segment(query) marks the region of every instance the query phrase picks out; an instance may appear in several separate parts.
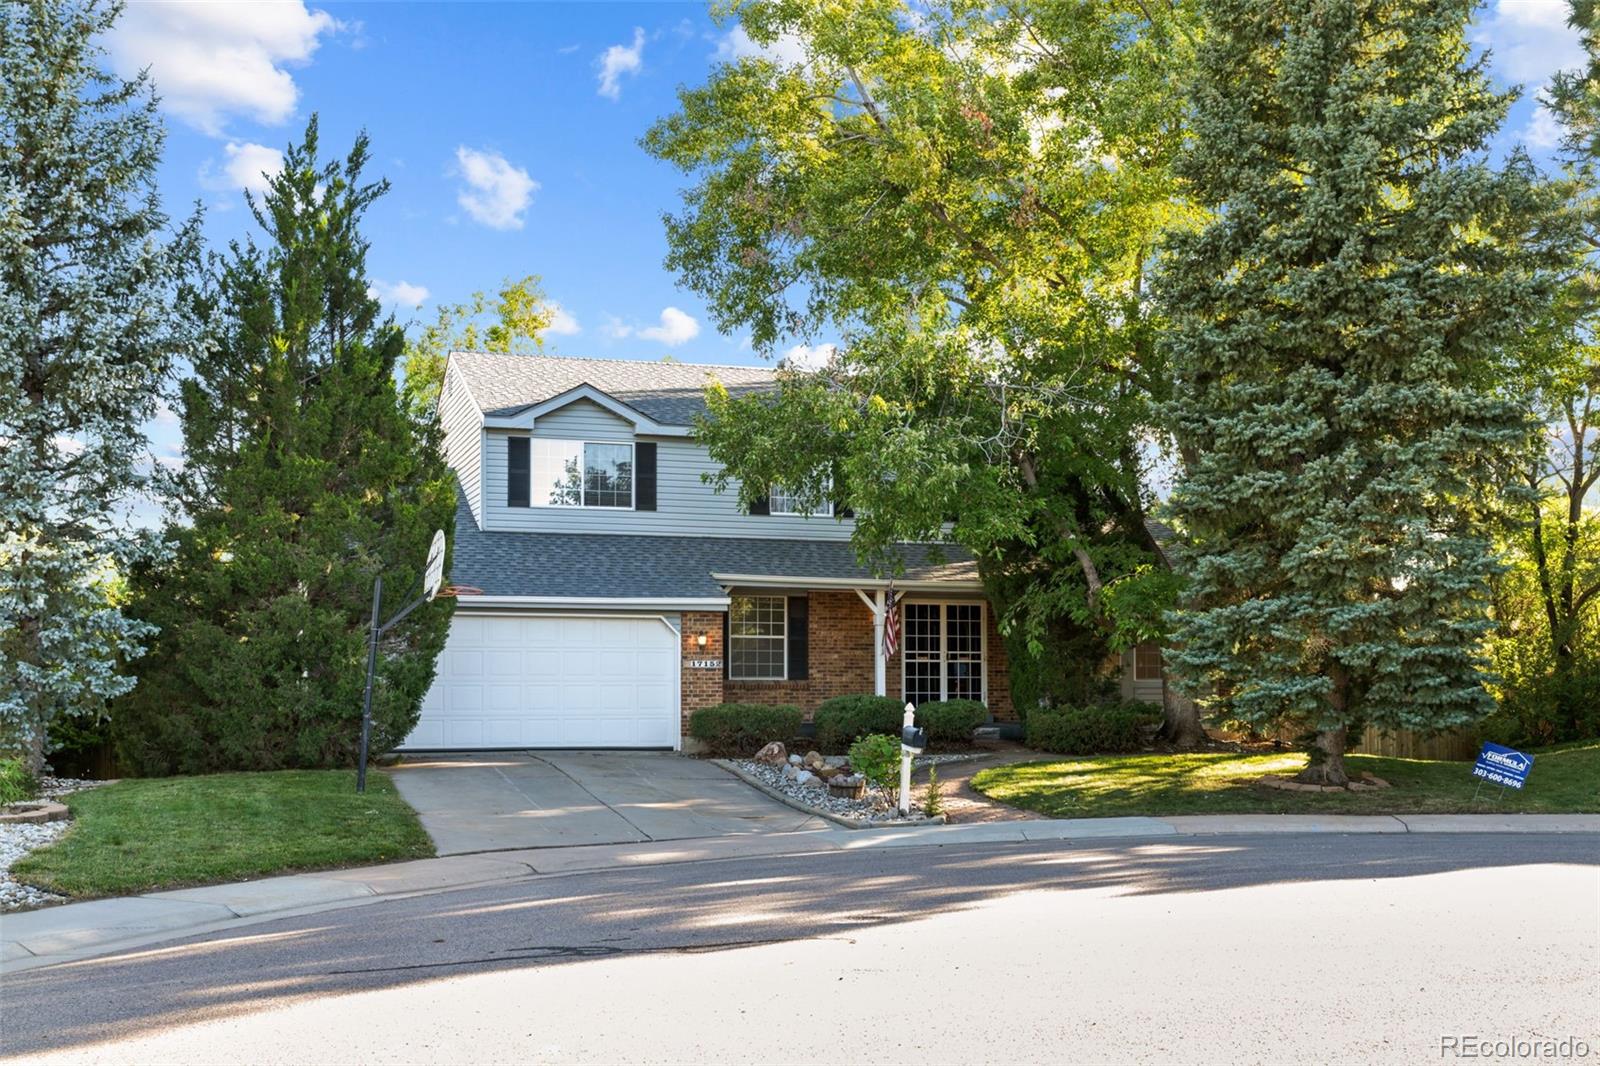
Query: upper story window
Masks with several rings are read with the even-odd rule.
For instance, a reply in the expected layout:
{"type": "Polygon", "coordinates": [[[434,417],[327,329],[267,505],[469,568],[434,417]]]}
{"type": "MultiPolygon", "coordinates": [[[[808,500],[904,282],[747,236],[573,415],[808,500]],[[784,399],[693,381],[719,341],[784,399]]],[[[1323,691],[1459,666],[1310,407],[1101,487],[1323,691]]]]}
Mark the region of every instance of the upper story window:
{"type": "MultiPolygon", "coordinates": [[[[807,513],[803,508],[802,500],[798,494],[777,484],[771,484],[769,488],[768,503],[770,515],[780,515],[802,516],[807,513]]],[[[832,516],[834,512],[834,505],[832,499],[824,499],[823,503],[808,512],[813,515],[832,516]]],[[[831,496],[831,481],[824,483],[824,496],[831,496]]]]}
{"type": "Polygon", "coordinates": [[[532,444],[532,486],[531,501],[534,506],[570,506],[630,508],[634,505],[633,446],[628,444],[570,441],[534,438],[532,444]]]}

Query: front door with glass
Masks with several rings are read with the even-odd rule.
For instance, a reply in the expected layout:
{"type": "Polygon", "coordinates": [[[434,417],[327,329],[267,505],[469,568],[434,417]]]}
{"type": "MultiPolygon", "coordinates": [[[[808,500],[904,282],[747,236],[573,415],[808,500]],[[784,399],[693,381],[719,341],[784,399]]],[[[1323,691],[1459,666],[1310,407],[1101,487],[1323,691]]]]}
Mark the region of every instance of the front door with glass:
{"type": "Polygon", "coordinates": [[[927,603],[911,602],[904,605],[903,634],[903,690],[905,699],[915,705],[931,701],[955,699],[984,700],[984,605],[980,603],[927,603]]]}

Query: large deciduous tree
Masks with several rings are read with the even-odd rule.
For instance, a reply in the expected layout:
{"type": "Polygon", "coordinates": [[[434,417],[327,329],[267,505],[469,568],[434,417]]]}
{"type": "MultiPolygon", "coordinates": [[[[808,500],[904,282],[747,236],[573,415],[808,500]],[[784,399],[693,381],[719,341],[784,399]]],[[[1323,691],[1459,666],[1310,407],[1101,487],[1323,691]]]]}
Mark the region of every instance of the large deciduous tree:
{"type": "Polygon", "coordinates": [[[1173,405],[1176,433],[1190,455],[1173,500],[1190,536],[1186,566],[1194,601],[1182,615],[1175,658],[1182,672],[1235,720],[1314,734],[1304,781],[1345,784],[1345,746],[1362,725],[1429,730],[1467,723],[1491,710],[1480,661],[1489,579],[1496,569],[1491,530],[1474,511],[1530,428],[1522,398],[1501,390],[1520,329],[1546,313],[1555,271],[1571,246],[1530,163],[1518,154],[1497,168],[1486,157],[1510,98],[1492,91],[1464,36],[1472,0],[1316,0],[1288,7],[1268,0],[1210,0],[1192,88],[1194,138],[1181,166],[1194,196],[1216,215],[1203,230],[1174,236],[1159,284],[1179,383],[1173,405]]]}
{"type": "Polygon", "coordinates": [[[1590,734],[1600,725],[1600,658],[1593,642],[1600,619],[1600,520],[1591,497],[1600,479],[1600,341],[1595,334],[1600,315],[1600,282],[1594,269],[1600,243],[1600,69],[1593,2],[1573,4],[1571,24],[1578,30],[1589,58],[1585,66],[1556,75],[1545,100],[1563,132],[1559,155],[1573,213],[1582,226],[1583,241],[1575,251],[1573,269],[1551,316],[1551,326],[1531,335],[1527,344],[1534,411],[1546,428],[1523,469],[1527,520],[1513,544],[1519,565],[1497,589],[1497,614],[1501,627],[1494,660],[1505,680],[1500,689],[1508,714],[1520,724],[1506,739],[1550,742],[1590,734]]]}
{"type": "Polygon", "coordinates": [[[669,265],[705,299],[722,330],[747,333],[757,350],[772,354],[794,341],[776,394],[736,398],[714,391],[701,436],[748,503],[780,482],[817,508],[831,494],[849,497],[858,553],[893,573],[895,542],[950,538],[975,552],[1018,661],[1079,667],[1079,677],[1044,683],[1043,700],[1073,701],[1106,680],[1108,653],[1159,633],[1175,584],[1159,563],[1146,522],[1148,442],[1157,433],[1153,407],[1167,387],[1144,277],[1161,230],[1180,217],[1170,165],[1184,135],[1176,76],[1188,47],[1183,10],[1114,0],[993,5],[959,2],[912,6],[891,0],[822,5],[795,0],[762,0],[729,6],[760,53],[719,68],[705,86],[681,92],[680,110],[649,131],[646,147],[694,177],[681,213],[668,218],[669,265]]]}
{"type": "MultiPolygon", "coordinates": [[[[361,217],[388,185],[362,179],[369,151],[363,135],[344,162],[320,162],[315,118],[302,143],[292,146],[260,201],[249,201],[267,244],[236,244],[219,263],[205,302],[214,345],[181,384],[186,465],[176,493],[182,519],[167,529],[177,548],[169,565],[135,570],[136,610],[163,629],[133,694],[120,700],[113,721],[120,751],[142,772],[153,773],[350,765],[359,737],[373,579],[382,575],[388,615],[417,593],[432,532],[449,524],[455,509],[455,486],[429,431],[411,417],[395,380],[405,336],[369,293],[361,217]]],[[[414,724],[448,626],[447,600],[419,609],[386,636],[373,699],[373,746],[379,752],[401,740],[414,724]]]]}
{"type": "Polygon", "coordinates": [[[94,716],[135,682],[119,670],[119,658],[137,653],[152,628],[125,615],[113,601],[112,586],[141,549],[121,508],[140,492],[151,462],[141,424],[154,414],[162,382],[174,360],[196,355],[202,333],[176,297],[198,248],[193,224],[170,235],[154,185],[164,135],[147,80],[122,81],[103,72],[97,38],[111,29],[119,8],[96,3],[35,1],[0,4],[0,745],[22,749],[35,771],[42,766],[52,726],[74,716],[94,716]]]}
{"type": "Polygon", "coordinates": [[[443,383],[446,361],[451,351],[485,351],[506,354],[540,354],[546,349],[543,334],[555,323],[558,309],[544,294],[537,274],[515,279],[507,278],[493,296],[477,290],[465,302],[438,305],[435,322],[419,327],[407,342],[404,360],[404,386],[407,399],[420,418],[431,424],[437,421],[436,403],[443,383]]]}

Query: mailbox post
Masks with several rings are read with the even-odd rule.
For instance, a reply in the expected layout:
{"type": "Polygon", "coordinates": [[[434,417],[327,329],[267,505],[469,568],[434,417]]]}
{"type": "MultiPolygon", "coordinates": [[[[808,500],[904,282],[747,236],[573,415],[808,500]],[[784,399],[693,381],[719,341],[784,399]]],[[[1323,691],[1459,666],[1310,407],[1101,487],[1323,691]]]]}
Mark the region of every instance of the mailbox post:
{"type": "Polygon", "coordinates": [[[899,809],[902,815],[909,813],[911,798],[911,773],[913,756],[922,752],[926,746],[926,730],[915,727],[914,720],[914,705],[908,702],[905,707],[902,732],[899,802],[899,809]]]}

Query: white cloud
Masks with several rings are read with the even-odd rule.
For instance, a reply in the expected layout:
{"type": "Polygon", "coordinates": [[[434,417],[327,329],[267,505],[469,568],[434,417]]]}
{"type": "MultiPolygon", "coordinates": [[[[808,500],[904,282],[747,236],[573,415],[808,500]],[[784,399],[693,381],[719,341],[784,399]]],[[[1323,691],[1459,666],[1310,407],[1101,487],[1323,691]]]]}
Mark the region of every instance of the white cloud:
{"type": "Polygon", "coordinates": [[[160,426],[175,427],[180,423],[180,416],[172,407],[164,402],[160,402],[157,407],[153,420],[154,424],[160,426]]]}
{"type": "Polygon", "coordinates": [[[1493,68],[1506,81],[1526,84],[1532,89],[1543,85],[1556,71],[1577,67],[1587,60],[1577,33],[1565,23],[1570,12],[1566,0],[1495,0],[1492,10],[1481,15],[1473,32],[1474,42],[1491,50],[1493,68]]]}
{"type": "Polygon", "coordinates": [[[784,352],[783,363],[802,370],[820,370],[829,363],[837,351],[836,345],[830,343],[812,346],[799,343],[784,352]]]}
{"type": "Polygon", "coordinates": [[[341,30],[341,24],[327,12],[307,8],[301,0],[271,3],[194,3],[148,0],[127,5],[107,41],[113,67],[118,75],[129,78],[148,66],[164,109],[208,134],[220,137],[227,117],[238,115],[266,124],[282,124],[294,114],[299,92],[287,67],[308,63],[325,35],[341,30]]]}
{"type": "Polygon", "coordinates": [[[668,306],[660,313],[658,325],[637,329],[637,336],[646,340],[656,341],[671,347],[680,346],[697,336],[700,331],[699,323],[691,316],[675,307],[668,306]]]}
{"type": "Polygon", "coordinates": [[[458,173],[467,184],[458,191],[457,202],[475,221],[491,228],[503,230],[522,229],[523,214],[540,185],[525,170],[510,163],[501,154],[459,146],[456,154],[458,173]]]}
{"type": "Polygon", "coordinates": [[[398,308],[419,308],[431,293],[426,287],[401,280],[393,283],[388,283],[374,278],[368,290],[369,295],[387,305],[398,308]]]}
{"type": "Polygon", "coordinates": [[[621,91],[620,79],[625,75],[637,75],[642,68],[642,53],[645,41],[643,28],[636,27],[634,31],[633,44],[629,46],[617,44],[609,47],[597,58],[599,90],[599,95],[614,100],[620,99],[621,91]]]}
{"type": "Polygon", "coordinates": [[[581,326],[575,317],[562,307],[559,303],[551,302],[548,306],[551,316],[551,324],[541,331],[541,335],[557,335],[568,336],[575,335],[581,332],[581,326]]]}
{"type": "Polygon", "coordinates": [[[210,159],[203,164],[198,175],[202,187],[216,191],[246,190],[259,194],[265,191],[269,178],[282,170],[283,156],[280,150],[256,143],[230,141],[223,147],[224,157],[219,167],[210,159]]]}
{"type": "Polygon", "coordinates": [[[735,62],[744,58],[765,58],[779,65],[792,66],[804,62],[806,58],[804,43],[799,36],[784,32],[770,45],[760,45],[753,41],[742,26],[737,26],[719,39],[714,58],[721,62],[735,62]]]}
{"type": "Polygon", "coordinates": [[[623,339],[631,335],[633,331],[632,327],[625,324],[615,316],[608,316],[605,322],[600,328],[602,335],[610,339],[623,339]]]}
{"type": "Polygon", "coordinates": [[[1533,114],[1522,134],[1522,139],[1529,148],[1548,151],[1559,146],[1564,131],[1558,118],[1546,107],[1541,104],[1533,114]]]}

